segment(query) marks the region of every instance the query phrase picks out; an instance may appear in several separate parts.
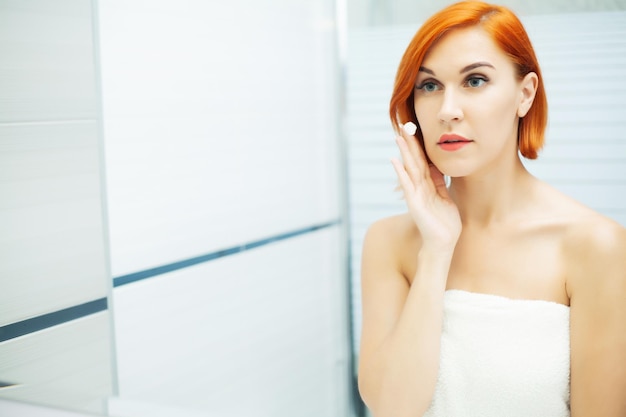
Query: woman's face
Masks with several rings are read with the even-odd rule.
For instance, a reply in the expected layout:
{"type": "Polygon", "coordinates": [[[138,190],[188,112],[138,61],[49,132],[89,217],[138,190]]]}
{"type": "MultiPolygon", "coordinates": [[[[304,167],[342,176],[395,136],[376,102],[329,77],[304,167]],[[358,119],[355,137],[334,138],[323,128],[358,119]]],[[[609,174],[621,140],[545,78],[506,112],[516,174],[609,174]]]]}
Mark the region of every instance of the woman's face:
{"type": "Polygon", "coordinates": [[[525,115],[533,99],[536,82],[532,83],[533,72],[519,81],[513,64],[482,28],[477,26],[452,31],[441,39],[429,52],[424,59],[416,80],[414,107],[424,140],[425,148],[430,159],[443,173],[452,177],[465,176],[482,172],[486,173],[498,164],[509,163],[517,157],[517,133],[519,117],[525,115]]]}

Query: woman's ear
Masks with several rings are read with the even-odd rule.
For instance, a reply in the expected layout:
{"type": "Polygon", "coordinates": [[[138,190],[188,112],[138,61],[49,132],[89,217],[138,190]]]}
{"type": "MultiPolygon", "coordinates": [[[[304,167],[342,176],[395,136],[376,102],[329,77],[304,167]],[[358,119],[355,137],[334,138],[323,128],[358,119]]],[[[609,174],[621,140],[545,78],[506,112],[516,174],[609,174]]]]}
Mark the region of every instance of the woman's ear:
{"type": "Polygon", "coordinates": [[[533,72],[529,72],[522,80],[520,84],[521,92],[520,90],[521,98],[519,105],[517,113],[520,118],[524,117],[527,114],[531,107],[538,87],[538,78],[537,74],[533,72]]]}

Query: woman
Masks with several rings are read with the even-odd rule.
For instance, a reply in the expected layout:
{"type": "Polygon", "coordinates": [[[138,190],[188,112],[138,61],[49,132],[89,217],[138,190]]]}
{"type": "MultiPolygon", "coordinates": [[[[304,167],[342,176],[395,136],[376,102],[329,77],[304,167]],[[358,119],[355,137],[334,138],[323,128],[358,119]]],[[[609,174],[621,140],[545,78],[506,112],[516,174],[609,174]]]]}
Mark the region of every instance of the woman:
{"type": "Polygon", "coordinates": [[[359,369],[359,389],[366,404],[376,417],[431,416],[616,416],[626,416],[626,230],[617,223],[576,202],[526,172],[519,155],[533,159],[541,147],[547,119],[547,106],[540,69],[529,39],[517,17],[506,8],[479,2],[462,2],[447,7],[429,19],[416,34],[401,60],[391,101],[390,112],[403,162],[392,160],[409,212],[375,222],[365,236],[362,263],[363,324],[359,369]],[[451,177],[448,186],[443,175],[451,177]]]}

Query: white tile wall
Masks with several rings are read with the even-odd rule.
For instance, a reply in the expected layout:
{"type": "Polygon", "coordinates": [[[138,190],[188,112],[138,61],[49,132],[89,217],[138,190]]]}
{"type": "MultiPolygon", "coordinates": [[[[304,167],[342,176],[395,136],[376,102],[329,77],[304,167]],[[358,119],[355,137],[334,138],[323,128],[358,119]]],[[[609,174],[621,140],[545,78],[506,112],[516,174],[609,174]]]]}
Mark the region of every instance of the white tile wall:
{"type": "Polygon", "coordinates": [[[227,2],[160,2],[148,7],[144,1],[100,2],[105,133],[113,275],[117,276],[338,218],[337,196],[337,63],[333,52],[334,42],[332,1],[312,5],[305,1],[259,3],[248,0],[227,2]]]}
{"type": "Polygon", "coordinates": [[[93,61],[93,45],[91,11],[91,2],[86,0],[59,0],[52,3],[45,0],[3,0],[0,5],[0,89],[2,96],[0,103],[0,122],[19,122],[94,119],[97,115],[97,100],[95,86],[95,69],[93,61]]]}
{"type": "Polygon", "coordinates": [[[345,398],[347,351],[340,348],[346,336],[345,317],[336,311],[337,295],[342,293],[343,278],[339,273],[338,227],[296,237],[115,289],[115,306],[121,398],[207,411],[219,415],[292,416],[328,416],[347,415],[345,398]],[[338,393],[344,393],[344,398],[337,398],[338,393]]]}
{"type": "MultiPolygon", "coordinates": [[[[105,136],[112,265],[114,278],[336,220],[341,216],[338,127],[340,112],[334,2],[233,0],[228,2],[111,0],[99,2],[105,136]]],[[[121,400],[145,402],[199,410],[262,416],[348,416],[348,346],[346,277],[339,225],[114,289],[121,400]]]]}
{"type": "Polygon", "coordinates": [[[74,122],[60,121],[36,123],[0,123],[0,279],[2,283],[0,294],[0,324],[7,324],[96,299],[105,297],[110,287],[106,266],[100,177],[101,173],[98,151],[98,133],[95,121],[74,122]]]}
{"type": "Polygon", "coordinates": [[[87,1],[67,0],[57,2],[54,7],[42,0],[4,1],[0,4],[0,121],[0,274],[3,286],[0,296],[0,323],[5,324],[90,300],[106,297],[108,285],[104,248],[98,132],[98,123],[92,31],[91,3],[87,1]]]}
{"type": "Polygon", "coordinates": [[[112,378],[111,320],[109,311],[105,311],[0,343],[0,373],[2,381],[18,384],[14,387],[0,389],[0,397],[32,403],[98,413],[104,413],[105,399],[111,394],[112,378]]]}
{"type": "MultiPolygon", "coordinates": [[[[99,102],[94,57],[92,2],[88,0],[18,0],[1,0],[0,9],[0,327],[107,297],[111,288],[106,256],[103,213],[99,102]]],[[[11,339],[0,343],[0,380],[21,384],[15,387],[0,389],[0,396],[62,407],[78,408],[95,412],[104,412],[102,399],[113,392],[111,320],[108,310],[85,317],[11,339]]]]}

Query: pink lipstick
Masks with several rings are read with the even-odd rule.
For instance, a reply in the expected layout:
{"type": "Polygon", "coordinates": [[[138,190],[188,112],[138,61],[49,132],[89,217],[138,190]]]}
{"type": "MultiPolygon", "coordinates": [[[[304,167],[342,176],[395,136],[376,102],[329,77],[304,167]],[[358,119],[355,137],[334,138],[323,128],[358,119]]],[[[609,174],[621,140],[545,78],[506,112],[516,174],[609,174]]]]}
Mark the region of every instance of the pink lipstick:
{"type": "Polygon", "coordinates": [[[443,134],[440,138],[437,144],[445,151],[455,151],[465,146],[473,141],[462,136],[454,134],[443,134]]]}

